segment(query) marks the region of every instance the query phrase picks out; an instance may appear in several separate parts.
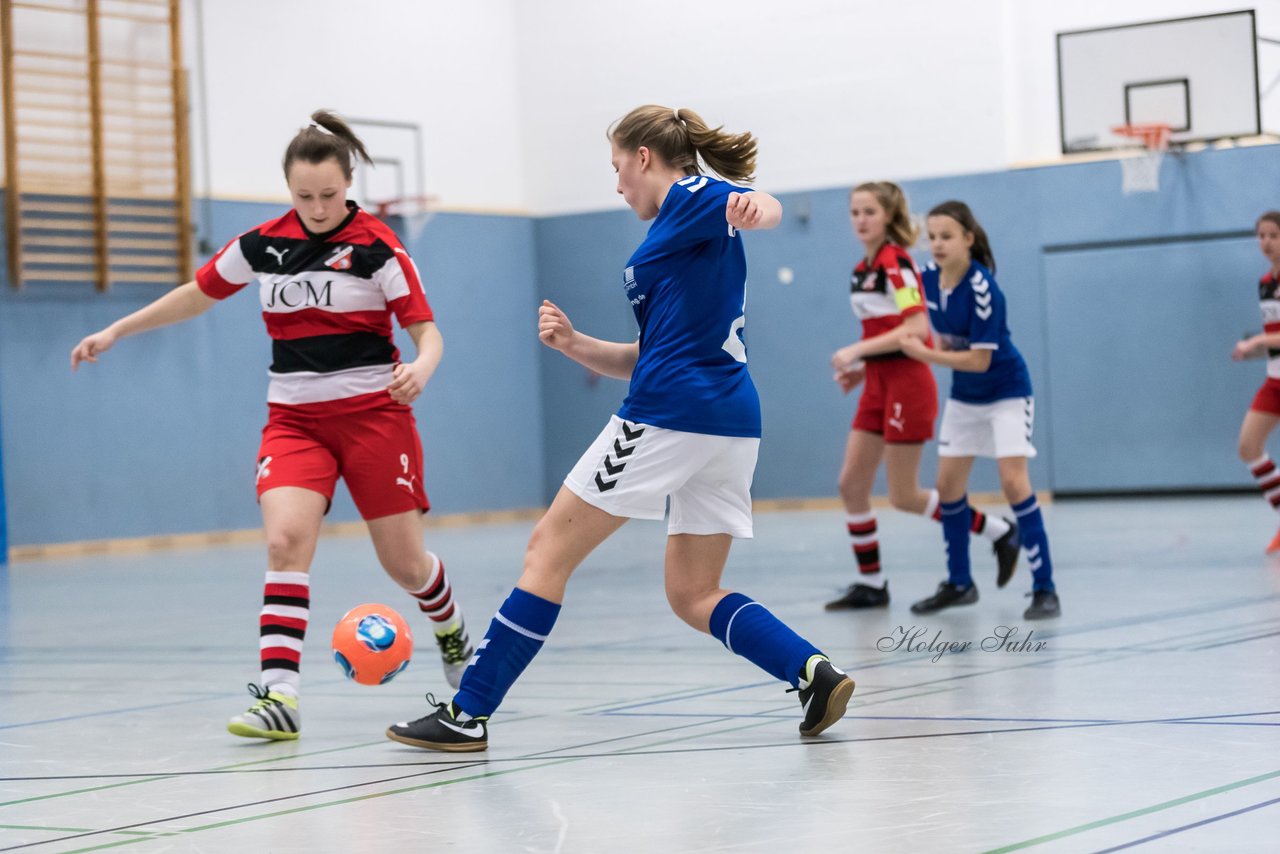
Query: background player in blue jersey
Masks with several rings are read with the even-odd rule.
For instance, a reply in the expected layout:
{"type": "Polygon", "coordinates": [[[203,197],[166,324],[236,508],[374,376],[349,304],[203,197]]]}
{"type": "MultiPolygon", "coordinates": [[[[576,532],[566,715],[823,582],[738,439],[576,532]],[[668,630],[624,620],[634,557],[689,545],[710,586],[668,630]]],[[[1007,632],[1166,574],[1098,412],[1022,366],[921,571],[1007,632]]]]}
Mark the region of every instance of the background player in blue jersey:
{"type": "Polygon", "coordinates": [[[926,219],[933,262],[921,273],[932,326],[938,334],[939,349],[930,348],[919,337],[904,338],[901,347],[911,357],[953,369],[952,387],[939,432],[938,486],[949,576],[935,594],[912,605],[912,612],[922,614],[977,601],[978,591],[971,578],[968,552],[971,514],[965,489],[975,456],[995,458],[1003,492],[1015,512],[1033,578],[1032,603],[1023,614],[1026,619],[1057,617],[1061,606],[1053,584],[1048,538],[1028,473],[1027,460],[1037,454],[1031,440],[1034,412],[1032,389],[1026,364],[1012,342],[1007,324],[1005,299],[994,279],[995,261],[985,232],[964,202],[948,201],[933,208],[926,219]]]}
{"type": "MultiPolygon", "coordinates": [[[[826,603],[826,610],[884,607],[889,604],[888,582],[882,579],[877,520],[870,503],[878,469],[884,460],[890,500],[895,508],[941,521],[938,491],[920,489],[918,475],[924,442],[932,438],[937,411],[937,387],[930,366],[906,356],[898,345],[903,335],[929,339],[927,314],[920,291],[918,270],[906,248],[915,244],[919,230],[912,220],[904,191],[891,181],[875,181],[857,185],[850,195],[850,215],[854,233],[865,248],[865,257],[854,267],[850,284],[851,306],[862,327],[861,339],[836,351],[832,358],[836,382],[846,394],[860,383],[864,385],[848,437],[838,483],[859,576],[840,597],[826,603]]],[[[1004,585],[1017,567],[1018,535],[1014,524],[971,507],[972,531],[990,539],[997,557],[999,587],[1004,585]]]]}
{"type": "Polygon", "coordinates": [[[530,539],[518,584],[496,614],[453,699],[437,706],[427,717],[388,728],[390,739],[424,748],[448,751],[473,751],[487,748],[487,720],[547,638],[556,620],[570,575],[588,554],[630,518],[661,520],[670,497],[665,583],[669,604],[680,618],[799,691],[803,713],[800,734],[816,735],[842,717],[855,684],[816,649],[752,599],[719,586],[733,537],[752,537],[750,489],[761,431],[759,399],[747,369],[743,335],[746,265],[739,229],[771,229],[781,221],[779,201],[703,174],[702,164],[732,181],[751,182],[757,145],[750,133],[732,134],[710,127],[693,111],[649,105],[633,110],[609,131],[618,191],[640,219],[654,222],[624,270],[620,284],[640,326],[637,342],[609,343],[577,332],[560,308],[545,301],[538,316],[541,341],[600,374],[630,381],[629,392],[618,412],[572,470],[530,539]]]}

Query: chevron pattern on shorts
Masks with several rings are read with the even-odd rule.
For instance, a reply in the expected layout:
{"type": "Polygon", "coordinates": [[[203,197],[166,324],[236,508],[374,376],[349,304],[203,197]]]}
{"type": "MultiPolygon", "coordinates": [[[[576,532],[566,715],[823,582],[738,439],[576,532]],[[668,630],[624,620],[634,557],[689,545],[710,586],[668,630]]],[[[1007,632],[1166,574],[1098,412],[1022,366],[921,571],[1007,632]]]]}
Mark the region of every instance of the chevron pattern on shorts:
{"type": "Polygon", "coordinates": [[[623,421],[621,435],[616,437],[611,450],[607,452],[601,467],[595,474],[595,484],[600,492],[605,492],[615,487],[622,472],[627,464],[625,460],[634,453],[636,445],[644,432],[644,427],[623,421]]]}

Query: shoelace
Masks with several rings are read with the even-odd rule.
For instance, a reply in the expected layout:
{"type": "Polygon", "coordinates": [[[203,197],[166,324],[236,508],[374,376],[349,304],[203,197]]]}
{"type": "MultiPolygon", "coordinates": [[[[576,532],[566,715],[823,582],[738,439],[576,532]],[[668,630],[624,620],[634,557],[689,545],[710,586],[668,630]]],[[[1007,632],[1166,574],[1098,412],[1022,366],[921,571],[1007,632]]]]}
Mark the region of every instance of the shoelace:
{"type": "Polygon", "coordinates": [[[249,692],[259,701],[248,710],[251,712],[260,710],[273,705],[280,705],[279,701],[269,697],[269,692],[266,686],[259,686],[254,683],[248,683],[249,692]]]}
{"type": "Polygon", "coordinates": [[[411,722],[411,725],[424,721],[443,710],[452,719],[451,711],[447,708],[447,704],[438,701],[435,697],[433,693],[429,692],[424,695],[429,705],[435,707],[436,711],[426,715],[411,722]]]}
{"type": "Polygon", "coordinates": [[[459,629],[444,635],[437,636],[436,640],[446,661],[451,664],[461,663],[464,659],[468,642],[468,638],[464,628],[459,629]]]}
{"type": "Polygon", "coordinates": [[[438,702],[433,693],[429,692],[425,696],[428,703],[433,706],[439,711],[443,711],[452,720],[464,727],[482,723],[490,719],[487,717],[472,717],[460,722],[454,715],[451,703],[438,702]]]}

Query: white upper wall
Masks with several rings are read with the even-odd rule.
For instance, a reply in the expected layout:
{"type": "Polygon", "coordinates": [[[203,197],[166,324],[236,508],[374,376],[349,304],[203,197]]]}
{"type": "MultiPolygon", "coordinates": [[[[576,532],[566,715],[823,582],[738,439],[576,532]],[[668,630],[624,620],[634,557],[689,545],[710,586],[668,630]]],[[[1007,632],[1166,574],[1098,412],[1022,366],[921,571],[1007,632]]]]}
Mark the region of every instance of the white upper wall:
{"type": "MultiPolygon", "coordinates": [[[[338,0],[183,0],[185,62],[191,71],[193,172],[195,192],[222,198],[288,198],[279,164],[286,145],[315,109],[326,107],[345,115],[418,124],[423,128],[426,189],[448,207],[526,210],[519,124],[514,0],[487,0],[463,3],[444,0],[378,0],[362,4],[338,0]],[[204,178],[202,116],[208,115],[209,181],[204,178]],[[205,78],[201,87],[197,38],[203,42],[205,78]]],[[[374,153],[405,159],[412,155],[411,134],[358,130],[374,153]]],[[[370,196],[384,196],[392,182],[390,168],[374,172],[370,196]]],[[[417,179],[406,174],[407,192],[412,193],[417,179]]]]}
{"type": "Polygon", "coordinates": [[[618,206],[604,130],[632,107],[647,103],[694,108],[709,122],[733,131],[750,130],[759,138],[758,184],[762,189],[783,190],[850,184],[862,180],[998,168],[1005,165],[999,3],[918,2],[887,4],[820,0],[780,3],[775,0],[650,0],[642,8],[582,0],[557,0],[516,6],[521,42],[521,103],[527,144],[525,161],[531,198],[542,213],[618,206]],[[921,133],[919,123],[926,114],[943,133],[921,133]],[[966,92],[991,93],[977,98],[957,95],[966,92]]]}
{"type": "MultiPolygon", "coordinates": [[[[542,214],[622,206],[614,192],[604,128],[632,107],[648,102],[695,109],[730,130],[751,130],[760,138],[759,187],[776,191],[845,185],[876,178],[898,179],[1000,169],[1017,163],[1052,161],[1060,157],[1056,52],[1056,32],[1229,11],[1249,5],[1227,0],[1072,0],[1071,4],[1033,0],[924,0],[878,4],[840,0],[649,0],[642,8],[589,0],[545,0],[517,5],[522,74],[520,100],[526,144],[525,166],[531,204],[542,214]]],[[[1280,0],[1256,0],[1259,35],[1280,38],[1280,0]]],[[[1259,47],[1262,88],[1280,74],[1280,45],[1259,47]]],[[[1263,126],[1280,132],[1280,86],[1266,103],[1263,126]]]]}
{"type": "MultiPolygon", "coordinates": [[[[838,186],[875,178],[907,178],[990,170],[1059,158],[1056,32],[1255,7],[1260,36],[1280,40],[1280,0],[1071,0],[909,0],[897,3],[827,0],[651,0],[640,6],[612,0],[379,0],[357,5],[345,0],[182,0],[185,63],[190,70],[193,188],[219,198],[287,199],[278,164],[285,145],[314,108],[328,107],[351,116],[420,124],[423,131],[424,185],[446,208],[558,213],[619,207],[604,133],[610,123],[643,102],[693,108],[731,130],[751,130],[760,140],[759,187],[775,191],[838,186]]],[[[1265,129],[1280,131],[1280,45],[1263,43],[1259,55],[1265,129]]],[[[404,193],[418,187],[411,134],[359,128],[375,155],[405,160],[404,193]]],[[[368,201],[394,194],[395,169],[365,170],[356,181],[368,201]]]]}

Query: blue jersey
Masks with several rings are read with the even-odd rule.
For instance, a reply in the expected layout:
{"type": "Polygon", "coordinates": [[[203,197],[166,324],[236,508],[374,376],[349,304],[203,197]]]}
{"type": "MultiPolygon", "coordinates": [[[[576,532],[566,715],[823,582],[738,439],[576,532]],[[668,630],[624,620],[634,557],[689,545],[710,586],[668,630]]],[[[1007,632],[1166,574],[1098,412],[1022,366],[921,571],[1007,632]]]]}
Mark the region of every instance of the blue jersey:
{"type": "Polygon", "coordinates": [[[933,262],[923,269],[921,279],[931,322],[945,350],[989,349],[993,352],[989,369],[982,373],[953,370],[950,398],[967,403],[982,404],[1010,398],[1029,397],[1033,395],[1029,374],[1023,358],[1012,342],[1006,319],[1006,301],[992,274],[978,262],[972,262],[960,283],[953,289],[944,291],[940,287],[940,270],[933,262]]]}
{"type": "Polygon", "coordinates": [[[749,191],[711,177],[694,175],[673,183],[643,243],[633,254],[624,273],[623,286],[639,326],[639,356],[631,377],[629,392],[618,413],[622,419],[679,431],[737,437],[761,437],[760,399],[747,370],[744,325],[746,263],[741,237],[726,221],[725,210],[729,193],[749,191]]]}

